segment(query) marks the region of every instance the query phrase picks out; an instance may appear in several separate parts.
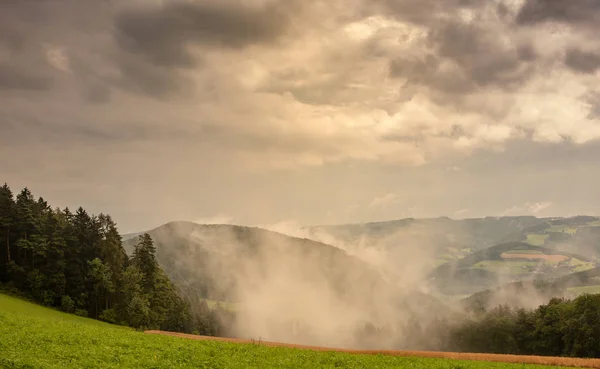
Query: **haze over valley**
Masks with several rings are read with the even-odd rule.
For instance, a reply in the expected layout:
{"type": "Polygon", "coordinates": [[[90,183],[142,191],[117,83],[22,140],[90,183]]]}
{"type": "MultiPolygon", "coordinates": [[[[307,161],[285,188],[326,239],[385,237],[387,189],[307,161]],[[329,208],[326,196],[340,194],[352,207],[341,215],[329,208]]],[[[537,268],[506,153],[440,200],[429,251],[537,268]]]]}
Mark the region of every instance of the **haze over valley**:
{"type": "MultiPolygon", "coordinates": [[[[416,319],[424,326],[433,325],[450,311],[486,310],[504,304],[517,308],[535,308],[554,297],[576,297],[584,291],[600,290],[600,270],[596,262],[600,247],[600,218],[584,216],[569,218],[540,218],[524,216],[457,220],[446,218],[401,220],[375,223],[287,228],[288,235],[260,228],[218,224],[205,225],[189,222],[171,222],[147,232],[156,241],[157,259],[166,272],[185,295],[222,305],[236,312],[236,321],[230,324],[228,335],[245,338],[260,337],[266,340],[337,347],[408,348],[436,347],[431,343],[418,342],[408,323],[416,319]],[[378,329],[389,328],[391,332],[367,339],[360,332],[370,323],[378,329]]],[[[137,235],[125,235],[125,249],[131,252],[137,241],[137,235]]]]}

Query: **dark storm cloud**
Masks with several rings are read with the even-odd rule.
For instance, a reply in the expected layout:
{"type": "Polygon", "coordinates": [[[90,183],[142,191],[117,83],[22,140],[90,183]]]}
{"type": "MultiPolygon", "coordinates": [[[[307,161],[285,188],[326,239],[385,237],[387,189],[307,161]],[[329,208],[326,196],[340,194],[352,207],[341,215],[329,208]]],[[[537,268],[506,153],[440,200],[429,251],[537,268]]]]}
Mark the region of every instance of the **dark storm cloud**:
{"type": "Polygon", "coordinates": [[[238,49],[251,44],[271,43],[285,32],[288,21],[287,15],[282,13],[278,7],[272,6],[260,8],[249,7],[239,4],[205,1],[194,3],[173,2],[158,8],[132,11],[121,14],[116,21],[118,43],[121,49],[128,52],[141,55],[155,65],[169,67],[192,67],[198,62],[188,49],[189,44],[204,44],[238,49]]]}
{"type": "Polygon", "coordinates": [[[119,61],[122,77],[114,83],[119,87],[127,91],[143,94],[156,98],[168,98],[185,94],[192,87],[192,83],[181,71],[176,68],[170,68],[161,66],[157,66],[151,63],[147,63],[130,55],[122,55],[119,61]]]}
{"type": "Polygon", "coordinates": [[[0,56],[4,56],[0,60],[0,90],[48,90],[52,85],[51,71],[45,59],[41,50],[34,48],[26,42],[27,38],[17,14],[13,14],[8,7],[10,3],[0,7],[0,56]]]}
{"type": "Polygon", "coordinates": [[[405,0],[401,1],[395,0],[382,0],[378,2],[382,4],[386,15],[390,15],[400,20],[410,22],[421,25],[434,25],[439,18],[463,8],[468,9],[473,9],[485,6],[485,2],[472,0],[405,0]]]}
{"type": "Polygon", "coordinates": [[[104,46],[96,42],[106,27],[106,21],[110,16],[112,0],[95,1],[89,0],[6,0],[0,2],[0,89],[39,91],[46,91],[50,89],[59,89],[63,82],[70,83],[73,79],[76,83],[84,85],[89,81],[88,72],[99,58],[106,50],[104,46]],[[77,68],[69,69],[78,58],[82,58],[81,65],[86,65],[86,70],[82,71],[77,68]]]}
{"type": "Polygon", "coordinates": [[[83,95],[84,99],[89,102],[101,104],[110,102],[111,92],[110,87],[104,84],[99,83],[97,84],[93,84],[86,86],[83,95]]]}
{"type": "Polygon", "coordinates": [[[439,55],[444,58],[450,59],[457,63],[475,84],[480,86],[493,85],[508,86],[527,77],[527,73],[519,73],[520,67],[534,58],[535,54],[529,45],[520,45],[516,43],[506,46],[501,43],[497,35],[490,30],[478,25],[471,25],[459,22],[449,22],[430,33],[430,41],[435,45],[439,55]]]}
{"type": "Polygon", "coordinates": [[[49,90],[52,86],[52,80],[49,76],[37,75],[36,71],[24,68],[19,68],[13,65],[9,65],[5,63],[0,63],[0,90],[33,90],[44,91],[49,90]]]}
{"type": "Polygon", "coordinates": [[[600,0],[527,0],[519,12],[516,18],[517,23],[523,25],[530,25],[543,22],[552,21],[575,25],[586,25],[596,27],[600,27],[600,0]]]}
{"type": "Polygon", "coordinates": [[[478,23],[471,24],[455,21],[445,21],[440,23],[429,30],[427,40],[430,50],[425,56],[409,58],[399,58],[391,61],[390,68],[390,76],[406,78],[411,83],[426,85],[442,92],[452,94],[470,93],[485,87],[497,87],[505,89],[509,89],[518,85],[532,76],[533,63],[536,59],[535,49],[529,44],[515,41],[511,44],[507,45],[502,42],[494,31],[486,28],[478,23]],[[451,62],[455,69],[441,68],[444,62],[451,62]]]}
{"type": "Polygon", "coordinates": [[[600,54],[589,52],[584,51],[575,48],[571,48],[567,50],[565,58],[565,65],[574,71],[589,74],[595,73],[600,67],[600,54]]]}

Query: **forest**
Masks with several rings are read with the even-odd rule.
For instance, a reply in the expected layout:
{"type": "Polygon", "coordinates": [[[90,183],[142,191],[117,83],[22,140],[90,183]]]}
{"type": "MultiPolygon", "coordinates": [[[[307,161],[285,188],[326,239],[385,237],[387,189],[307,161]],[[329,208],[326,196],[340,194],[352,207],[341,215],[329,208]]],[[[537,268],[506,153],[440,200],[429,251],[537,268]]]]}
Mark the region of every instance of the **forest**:
{"type": "Polygon", "coordinates": [[[471,317],[461,319],[447,329],[448,350],[467,352],[552,356],[585,357],[600,357],[600,294],[584,294],[572,300],[555,298],[533,310],[515,309],[505,306],[499,306],[471,317]]]}
{"type": "Polygon", "coordinates": [[[91,215],[80,206],[74,213],[69,209],[52,208],[42,197],[36,199],[27,187],[15,196],[8,185],[4,184],[0,189],[0,289],[28,298],[40,304],[83,316],[141,329],[153,329],[209,335],[220,335],[222,328],[221,321],[227,318],[228,312],[220,308],[210,309],[204,301],[191,301],[182,297],[156,261],[156,251],[152,238],[147,234],[141,235],[130,258],[125,251],[116,223],[107,214],[91,215]]]}

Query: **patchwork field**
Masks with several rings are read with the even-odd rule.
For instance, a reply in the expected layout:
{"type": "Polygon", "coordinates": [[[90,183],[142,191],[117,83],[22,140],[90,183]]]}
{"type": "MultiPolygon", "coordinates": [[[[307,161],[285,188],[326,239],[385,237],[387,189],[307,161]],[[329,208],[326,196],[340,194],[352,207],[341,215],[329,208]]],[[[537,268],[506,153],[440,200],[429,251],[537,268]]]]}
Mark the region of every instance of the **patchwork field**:
{"type": "MultiPolygon", "coordinates": [[[[531,359],[524,357],[505,357],[520,364],[478,361],[472,359],[501,360],[500,356],[465,356],[450,353],[442,354],[448,358],[416,357],[414,355],[433,356],[440,355],[433,353],[404,353],[407,357],[378,353],[367,355],[345,352],[320,351],[286,347],[271,347],[264,344],[228,342],[213,340],[192,340],[164,335],[145,334],[128,329],[65,314],[0,294],[0,368],[207,368],[337,368],[439,368],[450,369],[465,368],[530,369],[553,368],[558,366],[524,365],[531,359]]],[[[595,368],[600,368],[600,360],[537,358],[539,363],[556,364],[595,368]]]]}

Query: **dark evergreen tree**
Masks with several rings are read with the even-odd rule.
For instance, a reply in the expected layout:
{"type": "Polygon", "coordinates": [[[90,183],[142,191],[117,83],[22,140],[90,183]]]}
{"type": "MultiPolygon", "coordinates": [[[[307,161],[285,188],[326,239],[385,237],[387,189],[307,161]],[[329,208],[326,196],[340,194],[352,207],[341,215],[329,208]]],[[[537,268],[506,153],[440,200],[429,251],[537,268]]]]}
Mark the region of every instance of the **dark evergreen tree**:
{"type": "Polygon", "coordinates": [[[156,249],[152,239],[149,234],[146,233],[139,237],[139,243],[135,246],[132,258],[133,265],[137,267],[143,276],[142,285],[144,289],[144,293],[148,293],[154,286],[157,280],[159,267],[155,257],[156,249]]]}
{"type": "Polygon", "coordinates": [[[0,253],[0,282],[6,281],[9,277],[8,272],[8,265],[12,262],[11,253],[11,247],[12,239],[11,230],[13,230],[16,222],[16,210],[12,191],[6,183],[0,189],[0,250],[3,250],[0,253]]]}

